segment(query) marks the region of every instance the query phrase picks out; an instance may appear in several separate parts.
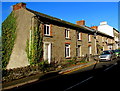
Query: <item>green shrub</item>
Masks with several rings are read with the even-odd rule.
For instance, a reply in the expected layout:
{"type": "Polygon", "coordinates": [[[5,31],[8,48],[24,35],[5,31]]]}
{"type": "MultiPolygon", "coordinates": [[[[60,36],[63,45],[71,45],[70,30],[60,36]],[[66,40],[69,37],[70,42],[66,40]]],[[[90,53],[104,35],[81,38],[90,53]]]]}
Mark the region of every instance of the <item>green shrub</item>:
{"type": "Polygon", "coordinates": [[[88,62],[84,60],[82,60],[78,62],[82,63],[86,63],[88,62]]]}

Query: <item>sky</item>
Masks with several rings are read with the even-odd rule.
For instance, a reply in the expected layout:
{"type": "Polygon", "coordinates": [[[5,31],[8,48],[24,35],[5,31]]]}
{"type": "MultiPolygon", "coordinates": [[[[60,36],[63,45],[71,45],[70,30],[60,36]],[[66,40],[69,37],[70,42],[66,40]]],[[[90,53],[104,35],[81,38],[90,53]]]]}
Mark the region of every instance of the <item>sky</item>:
{"type": "Polygon", "coordinates": [[[120,0],[0,0],[3,2],[15,2],[19,1],[24,2],[119,2],[120,0]]]}
{"type": "MultiPolygon", "coordinates": [[[[97,26],[103,21],[107,21],[109,25],[117,29],[118,29],[118,2],[24,2],[27,4],[27,8],[43,13],[60,19],[70,22],[75,24],[77,20],[78,21],[81,20],[85,20],[85,22],[86,26],[90,26],[89,27],[93,26],[97,26]]],[[[2,23],[5,20],[12,10],[12,5],[14,5],[19,2],[2,2],[2,23]]]]}

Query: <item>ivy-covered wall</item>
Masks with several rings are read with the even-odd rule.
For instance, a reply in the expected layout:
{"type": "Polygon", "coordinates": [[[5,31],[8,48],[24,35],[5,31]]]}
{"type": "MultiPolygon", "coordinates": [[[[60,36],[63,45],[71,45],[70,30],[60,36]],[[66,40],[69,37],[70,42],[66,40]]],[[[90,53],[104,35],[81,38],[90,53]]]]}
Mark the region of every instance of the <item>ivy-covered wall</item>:
{"type": "Polygon", "coordinates": [[[35,22],[37,23],[33,24],[35,25],[31,27],[33,27],[30,31],[30,37],[27,41],[26,45],[26,49],[28,60],[30,64],[36,64],[40,63],[41,59],[42,61],[43,53],[43,37],[41,35],[41,30],[40,25],[41,25],[39,21],[38,21],[36,17],[35,22]]]}
{"type": "Polygon", "coordinates": [[[14,14],[12,11],[11,13],[7,18],[2,24],[2,54],[3,52],[2,59],[2,68],[6,68],[7,65],[9,61],[13,48],[16,36],[16,25],[17,27],[16,22],[16,17],[15,19],[14,14]]]}

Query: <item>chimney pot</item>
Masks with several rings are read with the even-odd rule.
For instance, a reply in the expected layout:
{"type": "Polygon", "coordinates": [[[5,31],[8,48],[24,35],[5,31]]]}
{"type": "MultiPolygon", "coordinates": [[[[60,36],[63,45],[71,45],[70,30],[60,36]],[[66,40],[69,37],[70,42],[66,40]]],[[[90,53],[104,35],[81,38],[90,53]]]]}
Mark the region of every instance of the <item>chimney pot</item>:
{"type": "Polygon", "coordinates": [[[26,8],[26,3],[18,3],[15,5],[13,5],[13,11],[23,8],[26,8]]]}

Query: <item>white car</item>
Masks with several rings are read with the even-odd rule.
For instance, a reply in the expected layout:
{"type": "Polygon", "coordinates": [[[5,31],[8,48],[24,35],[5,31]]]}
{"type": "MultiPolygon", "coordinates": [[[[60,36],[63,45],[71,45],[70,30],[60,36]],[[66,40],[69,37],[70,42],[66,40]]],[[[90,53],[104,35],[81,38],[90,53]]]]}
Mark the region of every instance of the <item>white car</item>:
{"type": "Polygon", "coordinates": [[[116,58],[115,53],[111,50],[106,50],[108,51],[104,51],[100,54],[99,59],[100,57],[100,61],[111,61],[116,58]]]}

